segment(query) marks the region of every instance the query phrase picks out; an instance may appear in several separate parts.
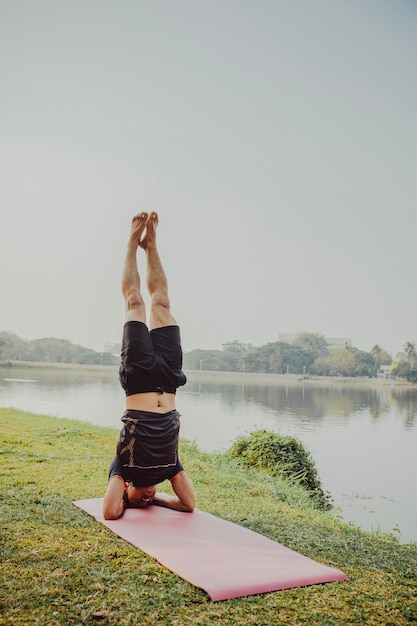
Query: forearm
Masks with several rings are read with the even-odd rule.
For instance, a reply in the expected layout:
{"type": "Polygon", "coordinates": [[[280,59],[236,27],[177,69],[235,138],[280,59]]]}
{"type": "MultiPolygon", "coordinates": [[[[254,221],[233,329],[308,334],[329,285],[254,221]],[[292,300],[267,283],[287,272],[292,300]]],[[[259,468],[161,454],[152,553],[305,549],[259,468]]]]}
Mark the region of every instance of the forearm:
{"type": "Polygon", "coordinates": [[[178,496],[171,495],[161,492],[157,492],[152,500],[152,504],[164,507],[183,512],[193,512],[191,508],[182,502],[178,496]]]}
{"type": "Polygon", "coordinates": [[[118,476],[113,476],[109,481],[103,504],[103,516],[105,520],[117,519],[124,513],[125,505],[123,498],[124,490],[124,482],[122,478],[118,476]]]}
{"type": "Polygon", "coordinates": [[[103,510],[103,515],[105,519],[117,519],[122,516],[125,509],[125,505],[123,499],[116,505],[109,504],[104,501],[103,510]]]}

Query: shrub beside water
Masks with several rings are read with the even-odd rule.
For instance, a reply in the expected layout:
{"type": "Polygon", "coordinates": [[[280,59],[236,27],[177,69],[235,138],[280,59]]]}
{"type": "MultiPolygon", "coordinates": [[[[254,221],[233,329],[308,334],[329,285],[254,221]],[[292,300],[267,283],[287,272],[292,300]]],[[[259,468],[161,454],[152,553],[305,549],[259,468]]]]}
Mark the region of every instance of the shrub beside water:
{"type": "Polygon", "coordinates": [[[239,437],[229,451],[230,456],[243,462],[245,466],[260,469],[278,477],[283,476],[288,480],[298,483],[306,489],[315,504],[319,509],[328,510],[332,508],[330,495],[323,490],[314,461],[310,453],[298,439],[263,430],[258,430],[245,437],[239,437]]]}

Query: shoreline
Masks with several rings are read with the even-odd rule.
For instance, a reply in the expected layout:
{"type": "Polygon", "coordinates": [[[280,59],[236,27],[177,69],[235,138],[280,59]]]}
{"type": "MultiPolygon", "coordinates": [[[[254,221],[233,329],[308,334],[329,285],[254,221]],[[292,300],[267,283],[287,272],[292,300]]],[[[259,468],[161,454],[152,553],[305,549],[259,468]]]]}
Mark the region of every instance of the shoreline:
{"type": "MultiPolygon", "coordinates": [[[[405,380],[397,379],[351,377],[304,376],[297,374],[274,374],[253,372],[240,372],[205,370],[191,370],[184,370],[188,380],[193,381],[215,382],[220,380],[224,382],[244,384],[264,384],[295,385],[304,384],[310,386],[333,386],[337,385],[346,386],[391,387],[400,387],[410,389],[417,389],[417,383],[412,383],[405,380]]],[[[109,373],[118,372],[118,365],[105,365],[24,361],[0,361],[0,369],[11,371],[15,369],[54,369],[104,372],[109,373]]]]}
{"type": "Polygon", "coordinates": [[[386,387],[401,387],[413,389],[417,389],[417,384],[403,380],[395,379],[373,378],[330,377],[320,376],[305,376],[294,374],[277,374],[261,373],[239,372],[225,372],[205,370],[185,370],[188,380],[196,381],[200,380],[211,381],[221,380],[225,382],[237,383],[260,384],[298,385],[303,384],[311,386],[333,386],[337,385],[346,386],[350,385],[355,386],[361,385],[365,386],[386,387]]]}
{"type": "Polygon", "coordinates": [[[15,369],[43,369],[47,370],[56,369],[64,370],[66,369],[74,371],[78,370],[81,371],[117,372],[119,365],[108,365],[86,364],[70,363],[48,362],[22,361],[13,361],[9,360],[7,361],[0,361],[0,369],[4,371],[12,371],[15,369]]]}

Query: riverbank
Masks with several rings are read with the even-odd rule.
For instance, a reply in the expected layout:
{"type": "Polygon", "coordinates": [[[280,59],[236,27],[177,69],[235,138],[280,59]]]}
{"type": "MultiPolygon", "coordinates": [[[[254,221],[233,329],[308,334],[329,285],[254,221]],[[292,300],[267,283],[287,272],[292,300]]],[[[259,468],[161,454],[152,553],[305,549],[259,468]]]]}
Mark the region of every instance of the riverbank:
{"type": "Polygon", "coordinates": [[[311,558],[344,571],[349,578],[345,582],[301,588],[212,604],[205,594],[163,568],[154,560],[115,536],[70,504],[76,499],[99,497],[104,493],[108,463],[114,451],[118,430],[100,428],[81,422],[29,414],[11,409],[0,409],[0,420],[2,441],[0,458],[3,557],[7,574],[3,582],[1,624],[12,626],[79,624],[94,624],[99,618],[101,624],[123,625],[186,624],[280,624],[403,624],[412,623],[417,613],[416,585],[417,545],[401,545],[393,536],[370,534],[340,521],[333,512],[318,512],[301,489],[257,472],[243,469],[224,454],[207,454],[185,441],[181,441],[181,457],[195,485],[199,508],[261,533],[311,558]]]}
{"type": "Polygon", "coordinates": [[[302,384],[310,386],[330,387],[341,386],[350,386],[377,387],[375,388],[386,387],[417,388],[417,384],[398,379],[378,378],[361,378],[314,376],[302,376],[295,374],[277,374],[261,373],[239,372],[226,372],[202,370],[186,370],[188,380],[197,380],[214,382],[218,381],[243,384],[270,385],[276,384],[283,385],[298,385],[302,384]]]}
{"type": "Polygon", "coordinates": [[[43,362],[27,361],[0,361],[0,368],[4,371],[12,371],[15,369],[38,369],[38,368],[47,370],[50,369],[55,369],[75,371],[91,371],[108,372],[117,375],[118,370],[118,366],[110,365],[85,364],[71,363],[43,362]]]}
{"type": "MultiPolygon", "coordinates": [[[[367,378],[363,377],[353,378],[346,377],[308,376],[304,377],[296,374],[280,374],[214,371],[210,370],[186,370],[187,380],[198,380],[210,382],[218,381],[243,384],[271,385],[275,384],[286,385],[297,385],[301,383],[309,386],[332,387],[336,385],[344,386],[383,387],[397,387],[417,389],[417,383],[411,383],[404,380],[392,378],[367,378]]],[[[59,363],[16,361],[0,361],[0,368],[4,371],[12,371],[20,368],[24,369],[41,368],[46,370],[51,369],[58,369],[63,370],[108,373],[118,377],[118,366],[77,364],[71,363],[59,363]]]]}

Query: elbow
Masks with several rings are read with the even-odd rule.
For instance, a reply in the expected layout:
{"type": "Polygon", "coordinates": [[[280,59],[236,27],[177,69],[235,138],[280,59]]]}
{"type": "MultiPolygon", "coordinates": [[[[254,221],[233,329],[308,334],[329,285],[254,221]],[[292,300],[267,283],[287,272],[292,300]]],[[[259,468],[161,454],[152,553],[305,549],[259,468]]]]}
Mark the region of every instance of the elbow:
{"type": "Polygon", "coordinates": [[[122,507],[115,508],[110,506],[106,506],[106,504],[104,504],[103,509],[103,514],[104,520],[114,520],[120,518],[124,511],[124,508],[122,507]]]}
{"type": "Polygon", "coordinates": [[[114,520],[118,518],[118,516],[106,511],[107,512],[103,512],[104,521],[105,520],[114,520]]]}
{"type": "Polygon", "coordinates": [[[182,503],[183,507],[182,511],[192,513],[195,509],[195,501],[194,497],[182,503]]]}
{"type": "Polygon", "coordinates": [[[182,504],[180,510],[182,512],[191,513],[194,511],[195,507],[195,505],[182,504]]]}

